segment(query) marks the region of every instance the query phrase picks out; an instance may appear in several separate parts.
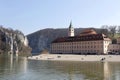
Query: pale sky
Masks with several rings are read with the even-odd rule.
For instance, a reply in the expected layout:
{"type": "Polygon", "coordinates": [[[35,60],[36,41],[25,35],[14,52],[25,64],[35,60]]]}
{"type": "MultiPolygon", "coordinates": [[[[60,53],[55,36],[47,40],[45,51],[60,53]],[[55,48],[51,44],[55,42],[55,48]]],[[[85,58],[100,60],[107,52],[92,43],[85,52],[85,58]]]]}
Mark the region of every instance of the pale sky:
{"type": "Polygon", "coordinates": [[[0,0],[0,25],[3,25],[4,27],[16,29],[20,30],[26,35],[42,29],[49,28],[68,28],[70,22],[72,19],[73,26],[74,28],[78,28],[95,27],[100,27],[103,25],[120,25],[120,0],[0,0]]]}

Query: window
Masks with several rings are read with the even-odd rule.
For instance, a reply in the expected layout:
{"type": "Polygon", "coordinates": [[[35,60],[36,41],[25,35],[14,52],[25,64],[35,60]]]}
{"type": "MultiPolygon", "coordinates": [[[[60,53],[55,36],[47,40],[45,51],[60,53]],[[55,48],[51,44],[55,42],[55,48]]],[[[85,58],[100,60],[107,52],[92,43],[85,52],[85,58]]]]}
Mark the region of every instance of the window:
{"type": "Polygon", "coordinates": [[[96,50],[93,51],[96,52],[96,50]]]}
{"type": "Polygon", "coordinates": [[[92,45],[92,42],[91,43],[92,45]]]}
{"type": "Polygon", "coordinates": [[[77,47],[78,49],[78,46],[77,47]]]}

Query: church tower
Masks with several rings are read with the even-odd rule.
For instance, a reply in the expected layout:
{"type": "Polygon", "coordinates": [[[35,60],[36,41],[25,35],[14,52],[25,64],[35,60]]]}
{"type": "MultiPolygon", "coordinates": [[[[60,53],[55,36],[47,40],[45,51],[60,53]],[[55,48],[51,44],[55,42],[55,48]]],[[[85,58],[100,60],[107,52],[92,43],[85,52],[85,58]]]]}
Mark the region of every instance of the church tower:
{"type": "Polygon", "coordinates": [[[69,27],[68,31],[68,35],[69,37],[73,37],[74,35],[74,29],[72,25],[72,23],[71,21],[69,27]]]}

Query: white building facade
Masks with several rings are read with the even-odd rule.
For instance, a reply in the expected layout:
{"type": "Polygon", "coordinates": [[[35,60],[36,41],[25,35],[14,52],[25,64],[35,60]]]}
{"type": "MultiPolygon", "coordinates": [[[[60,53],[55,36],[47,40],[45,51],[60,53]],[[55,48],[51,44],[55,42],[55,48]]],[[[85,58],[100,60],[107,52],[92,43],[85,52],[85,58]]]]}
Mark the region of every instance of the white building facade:
{"type": "Polygon", "coordinates": [[[117,43],[115,44],[110,44],[108,47],[108,52],[112,53],[113,54],[118,54],[119,53],[120,55],[120,37],[118,38],[117,39],[117,43]]]}

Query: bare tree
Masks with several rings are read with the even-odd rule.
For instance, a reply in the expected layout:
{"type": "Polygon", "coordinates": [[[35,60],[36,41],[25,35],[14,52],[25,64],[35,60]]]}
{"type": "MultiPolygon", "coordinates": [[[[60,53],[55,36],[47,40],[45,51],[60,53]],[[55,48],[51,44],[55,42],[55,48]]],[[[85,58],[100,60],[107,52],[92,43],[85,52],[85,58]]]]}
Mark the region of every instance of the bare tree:
{"type": "Polygon", "coordinates": [[[120,26],[117,27],[117,31],[120,35],[120,26]]]}
{"type": "Polygon", "coordinates": [[[109,32],[111,37],[114,38],[115,34],[116,34],[116,30],[117,26],[109,26],[109,32]]]}
{"type": "Polygon", "coordinates": [[[108,25],[105,25],[101,26],[100,34],[101,33],[102,33],[106,35],[108,35],[108,25]]]}

